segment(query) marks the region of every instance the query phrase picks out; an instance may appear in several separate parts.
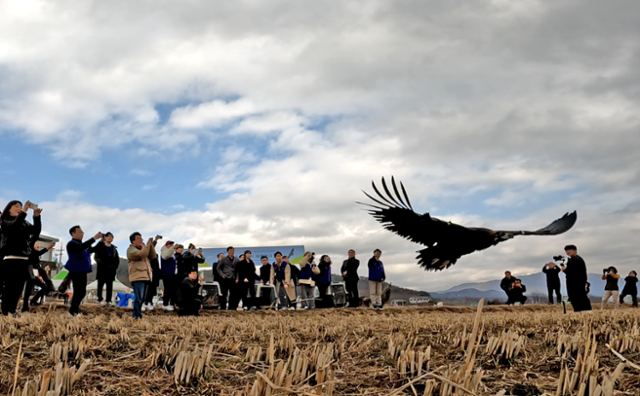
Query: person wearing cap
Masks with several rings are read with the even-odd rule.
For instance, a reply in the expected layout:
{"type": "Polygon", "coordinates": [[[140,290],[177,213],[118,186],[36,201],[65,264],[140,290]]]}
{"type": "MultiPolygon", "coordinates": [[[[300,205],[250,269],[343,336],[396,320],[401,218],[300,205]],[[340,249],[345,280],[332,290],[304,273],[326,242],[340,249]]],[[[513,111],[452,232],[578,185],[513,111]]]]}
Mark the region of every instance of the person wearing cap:
{"type": "Polygon", "coordinates": [[[611,266],[604,272],[602,276],[602,280],[606,280],[605,289],[605,293],[601,305],[601,310],[604,310],[607,303],[610,298],[613,298],[614,309],[618,309],[619,305],[619,292],[618,283],[620,276],[616,268],[611,266]]]}
{"type": "Polygon", "coordinates": [[[637,295],[637,284],[638,280],[636,271],[631,271],[628,276],[624,279],[625,281],[625,285],[620,295],[619,302],[623,303],[624,298],[629,294],[632,298],[632,306],[638,308],[637,295]]]}

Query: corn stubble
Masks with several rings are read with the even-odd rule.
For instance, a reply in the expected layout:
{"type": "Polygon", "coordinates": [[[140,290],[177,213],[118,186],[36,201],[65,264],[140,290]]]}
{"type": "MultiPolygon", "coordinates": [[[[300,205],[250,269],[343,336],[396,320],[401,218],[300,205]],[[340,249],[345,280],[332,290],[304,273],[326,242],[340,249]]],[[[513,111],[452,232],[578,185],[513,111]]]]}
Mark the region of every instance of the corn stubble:
{"type": "Polygon", "coordinates": [[[624,309],[613,311],[562,314],[557,307],[537,306],[511,307],[484,307],[482,301],[477,308],[402,308],[376,312],[369,310],[319,310],[312,312],[207,313],[201,318],[182,318],[154,312],[141,321],[133,321],[126,311],[87,308],[88,314],[81,318],[68,318],[62,307],[14,318],[0,318],[0,394],[32,396],[73,395],[203,395],[208,394],[264,396],[287,395],[418,395],[434,396],[531,394],[595,396],[640,395],[640,309],[624,309]]]}

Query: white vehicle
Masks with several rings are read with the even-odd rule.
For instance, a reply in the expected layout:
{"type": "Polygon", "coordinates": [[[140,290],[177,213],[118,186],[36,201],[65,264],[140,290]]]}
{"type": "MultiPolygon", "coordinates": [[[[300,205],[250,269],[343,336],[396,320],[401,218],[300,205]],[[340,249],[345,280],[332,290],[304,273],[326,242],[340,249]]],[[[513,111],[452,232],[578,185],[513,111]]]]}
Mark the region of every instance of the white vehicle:
{"type": "Polygon", "coordinates": [[[409,299],[409,303],[412,304],[419,304],[428,303],[432,300],[428,297],[412,297],[409,299]]]}

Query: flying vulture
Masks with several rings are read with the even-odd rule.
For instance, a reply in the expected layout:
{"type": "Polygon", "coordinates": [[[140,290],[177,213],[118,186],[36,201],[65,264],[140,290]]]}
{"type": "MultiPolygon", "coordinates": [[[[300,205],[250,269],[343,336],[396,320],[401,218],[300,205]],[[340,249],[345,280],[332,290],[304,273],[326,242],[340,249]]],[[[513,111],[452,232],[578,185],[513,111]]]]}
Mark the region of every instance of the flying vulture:
{"type": "Polygon", "coordinates": [[[372,181],[372,186],[379,198],[375,198],[364,191],[365,195],[375,202],[372,204],[357,202],[370,207],[369,213],[379,221],[387,229],[403,237],[427,247],[417,252],[418,264],[428,271],[437,271],[446,269],[455,264],[460,257],[478,251],[483,250],[519,235],[558,235],[570,230],[577,220],[577,215],[575,211],[567,214],[547,226],[536,231],[497,231],[484,228],[472,228],[463,226],[431,217],[429,213],[419,214],[414,211],[403,185],[400,181],[401,195],[395,181],[392,176],[391,183],[393,195],[382,177],[382,185],[385,194],[381,193],[372,181]]]}

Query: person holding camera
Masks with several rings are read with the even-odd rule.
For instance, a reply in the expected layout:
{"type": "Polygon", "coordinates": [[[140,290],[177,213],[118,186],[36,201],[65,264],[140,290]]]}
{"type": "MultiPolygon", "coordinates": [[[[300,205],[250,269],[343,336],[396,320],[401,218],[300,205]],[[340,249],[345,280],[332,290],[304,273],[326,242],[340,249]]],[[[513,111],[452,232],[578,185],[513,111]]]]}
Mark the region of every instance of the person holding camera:
{"type": "Polygon", "coordinates": [[[89,249],[89,252],[94,254],[94,259],[97,265],[96,275],[97,283],[97,295],[98,301],[101,306],[112,306],[113,288],[113,283],[116,278],[116,273],[120,263],[120,257],[116,246],[112,244],[114,237],[110,231],[103,235],[101,240],[94,246],[89,249]],[[103,290],[106,285],[106,302],[103,298],[103,290]]]}
{"type": "Polygon", "coordinates": [[[625,281],[625,285],[620,295],[619,302],[622,304],[625,297],[629,294],[632,298],[632,306],[638,308],[637,295],[637,286],[638,280],[636,271],[631,271],[628,276],[624,279],[625,281]]]}
{"type": "Polygon", "coordinates": [[[41,230],[41,214],[42,210],[28,200],[23,207],[20,201],[15,200],[8,203],[0,216],[0,224],[2,231],[0,244],[3,256],[0,265],[0,271],[5,284],[2,296],[2,305],[1,310],[3,315],[15,314],[18,302],[26,282],[30,278],[29,271],[29,260],[34,244],[39,237],[41,230]],[[33,209],[33,225],[26,220],[27,212],[29,208],[33,209]]]}
{"type": "Polygon", "coordinates": [[[22,312],[29,312],[29,297],[30,297],[34,286],[40,287],[40,291],[35,295],[31,301],[31,305],[40,305],[36,303],[40,297],[40,293],[41,291],[43,296],[51,290],[49,285],[51,283],[47,275],[43,278],[42,274],[43,270],[40,265],[40,257],[52,249],[55,245],[55,243],[51,243],[44,249],[40,250],[39,242],[35,242],[34,247],[29,257],[29,266],[28,270],[29,276],[26,283],[23,298],[23,305],[22,312]],[[49,280],[49,284],[45,280],[49,280]]]}
{"type": "Polygon", "coordinates": [[[70,279],[73,285],[73,292],[69,312],[69,316],[77,316],[80,314],[79,309],[82,301],[86,295],[87,277],[88,273],[92,272],[91,257],[90,249],[96,240],[102,238],[103,234],[99,232],[93,237],[84,242],[81,241],[84,236],[84,232],[78,224],[70,228],[69,232],[72,239],[67,245],[68,260],[65,267],[68,271],[70,279]]]}
{"type": "Polygon", "coordinates": [[[523,295],[526,291],[526,286],[522,284],[520,279],[514,278],[514,281],[511,287],[510,296],[513,304],[518,303],[524,305],[528,297],[523,295]]]}
{"type": "Polygon", "coordinates": [[[257,309],[255,305],[256,297],[255,281],[257,277],[255,264],[251,258],[252,252],[248,250],[244,252],[244,258],[238,262],[235,271],[236,293],[232,294],[233,302],[232,306],[237,306],[240,300],[242,300],[243,308],[244,311],[253,310],[257,309]]]}
{"type": "Polygon", "coordinates": [[[182,280],[178,274],[179,263],[181,263],[184,249],[183,246],[172,241],[167,241],[161,249],[161,259],[160,272],[163,283],[163,310],[168,311],[173,311],[176,304],[176,296],[177,290],[182,280]]]}
{"type": "Polygon", "coordinates": [[[157,257],[153,243],[155,238],[149,238],[145,245],[143,239],[139,232],[134,232],[129,237],[131,244],[127,250],[127,254],[129,274],[129,280],[132,286],[134,293],[134,298],[133,311],[132,315],[134,319],[142,319],[142,307],[148,286],[152,278],[152,270],[150,262],[153,258],[157,257]]]}
{"type": "Polygon", "coordinates": [[[202,301],[199,292],[203,278],[202,276],[198,277],[198,271],[192,271],[181,282],[176,295],[179,316],[199,316],[199,313],[202,308],[202,301]]]}
{"type": "Polygon", "coordinates": [[[359,267],[360,263],[358,259],[356,259],[356,254],[355,250],[351,249],[348,252],[348,259],[343,262],[341,269],[341,271],[345,285],[346,291],[348,295],[348,306],[351,308],[358,308],[360,304],[358,285],[359,277],[357,271],[359,267]]]}
{"type": "Polygon", "coordinates": [[[566,264],[562,261],[561,265],[561,269],[564,273],[566,277],[567,291],[568,297],[575,312],[588,311],[592,309],[588,295],[589,287],[586,263],[577,253],[577,247],[574,245],[566,245],[565,252],[568,256],[566,264]]]}
{"type": "Polygon", "coordinates": [[[618,282],[620,277],[616,268],[612,266],[603,270],[602,280],[606,280],[605,289],[605,293],[601,305],[601,310],[604,310],[607,303],[610,298],[613,298],[614,309],[618,309],[619,305],[619,293],[618,282]]]}
{"type": "MultiPolygon", "coordinates": [[[[145,296],[143,305],[141,310],[148,310],[150,311],[154,309],[153,299],[156,297],[159,284],[161,276],[160,269],[160,264],[157,253],[154,258],[150,260],[150,264],[152,269],[152,277],[149,283],[145,292],[145,296]]],[[[153,241],[153,247],[154,251],[157,244],[158,240],[162,239],[162,235],[156,235],[153,241]]]]}
{"type": "Polygon", "coordinates": [[[315,274],[320,272],[315,263],[314,253],[310,252],[306,252],[303,257],[300,263],[300,278],[299,282],[300,286],[300,292],[302,303],[303,310],[315,309],[315,282],[313,278],[315,274]]]}
{"type": "Polygon", "coordinates": [[[542,271],[546,276],[546,283],[548,294],[548,300],[550,305],[553,305],[553,293],[555,292],[558,305],[562,302],[561,285],[559,275],[561,268],[553,262],[549,262],[543,266],[542,271]]]}

